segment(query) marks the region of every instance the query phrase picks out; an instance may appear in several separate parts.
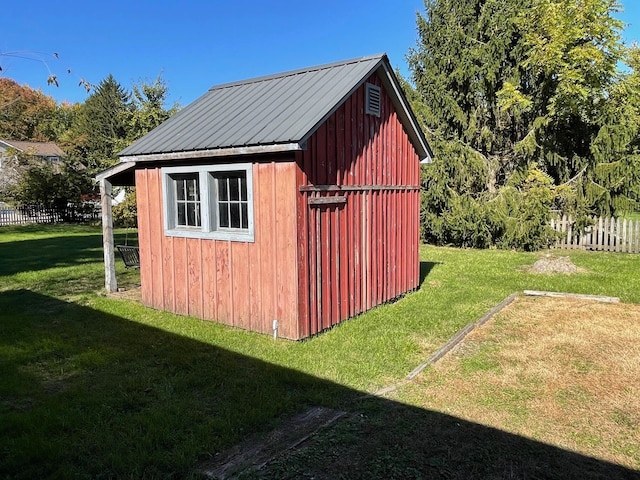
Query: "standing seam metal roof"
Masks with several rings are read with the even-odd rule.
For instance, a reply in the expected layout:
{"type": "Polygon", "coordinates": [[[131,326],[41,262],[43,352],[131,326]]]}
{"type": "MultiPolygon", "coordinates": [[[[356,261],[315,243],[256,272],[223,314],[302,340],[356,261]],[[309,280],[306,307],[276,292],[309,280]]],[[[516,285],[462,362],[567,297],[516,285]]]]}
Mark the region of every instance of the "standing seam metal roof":
{"type": "Polygon", "coordinates": [[[202,96],[120,153],[122,157],[242,147],[295,143],[303,141],[346,97],[387,60],[385,55],[377,55],[238,82],[215,86],[202,96]]]}

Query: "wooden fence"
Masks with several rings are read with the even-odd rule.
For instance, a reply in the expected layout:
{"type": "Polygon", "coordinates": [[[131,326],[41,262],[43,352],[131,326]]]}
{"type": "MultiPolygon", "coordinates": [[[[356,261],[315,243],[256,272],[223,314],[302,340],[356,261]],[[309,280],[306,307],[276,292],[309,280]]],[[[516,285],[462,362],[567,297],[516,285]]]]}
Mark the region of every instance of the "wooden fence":
{"type": "Polygon", "coordinates": [[[47,208],[39,206],[33,206],[11,207],[0,208],[0,226],[17,225],[40,224],[69,223],[83,223],[96,221],[100,219],[100,209],[97,205],[87,203],[79,206],[69,206],[65,208],[47,208]]]}
{"type": "Polygon", "coordinates": [[[564,249],[576,249],[634,253],[640,253],[640,220],[634,220],[609,217],[592,218],[592,224],[588,226],[582,231],[576,231],[573,218],[564,216],[560,219],[553,219],[550,226],[563,235],[557,241],[554,247],[564,249]]]}

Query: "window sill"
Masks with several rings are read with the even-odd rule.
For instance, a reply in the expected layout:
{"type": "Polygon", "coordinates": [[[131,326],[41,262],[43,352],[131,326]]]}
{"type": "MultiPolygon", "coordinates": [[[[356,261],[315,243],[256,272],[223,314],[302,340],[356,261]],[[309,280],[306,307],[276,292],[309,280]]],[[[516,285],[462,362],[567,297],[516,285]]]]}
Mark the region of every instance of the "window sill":
{"type": "Polygon", "coordinates": [[[189,238],[226,241],[232,241],[254,243],[254,233],[251,231],[246,232],[236,231],[212,231],[208,232],[195,229],[173,229],[164,231],[165,236],[170,237],[189,238]]]}

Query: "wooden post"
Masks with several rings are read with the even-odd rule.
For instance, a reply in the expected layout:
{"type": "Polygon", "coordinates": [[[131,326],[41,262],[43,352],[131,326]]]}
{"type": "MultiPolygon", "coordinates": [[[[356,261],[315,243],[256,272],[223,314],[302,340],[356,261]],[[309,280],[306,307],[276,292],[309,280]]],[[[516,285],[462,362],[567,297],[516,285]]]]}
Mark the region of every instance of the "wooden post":
{"type": "Polygon", "coordinates": [[[112,200],[112,184],[106,179],[101,179],[100,184],[103,236],[104,263],[105,267],[105,289],[109,292],[113,292],[117,291],[117,282],[115,272],[114,242],[113,233],[112,200]]]}
{"type": "Polygon", "coordinates": [[[623,252],[624,250],[624,245],[623,226],[624,220],[619,217],[618,218],[616,224],[616,231],[617,245],[616,251],[619,252],[623,252]]]}

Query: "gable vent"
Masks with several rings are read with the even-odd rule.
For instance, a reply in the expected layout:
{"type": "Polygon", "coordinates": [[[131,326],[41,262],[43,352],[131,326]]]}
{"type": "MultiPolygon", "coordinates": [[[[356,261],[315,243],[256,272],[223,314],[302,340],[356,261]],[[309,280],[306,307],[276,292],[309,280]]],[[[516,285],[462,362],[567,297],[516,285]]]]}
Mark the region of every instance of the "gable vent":
{"type": "Polygon", "coordinates": [[[380,87],[369,83],[366,84],[365,113],[367,114],[374,115],[380,117],[381,115],[381,91],[380,87]]]}

